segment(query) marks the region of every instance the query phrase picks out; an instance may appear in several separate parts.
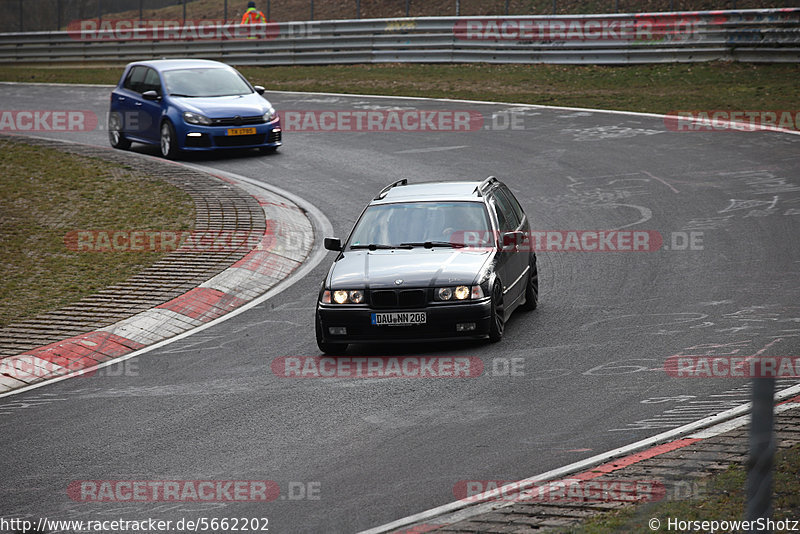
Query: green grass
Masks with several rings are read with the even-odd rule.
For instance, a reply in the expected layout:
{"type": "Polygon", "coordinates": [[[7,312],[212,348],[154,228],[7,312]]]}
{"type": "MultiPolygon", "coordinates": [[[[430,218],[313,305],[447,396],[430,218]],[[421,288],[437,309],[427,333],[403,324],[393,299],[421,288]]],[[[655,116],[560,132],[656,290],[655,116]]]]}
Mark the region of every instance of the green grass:
{"type": "Polygon", "coordinates": [[[4,273],[0,281],[0,293],[3,297],[0,307],[0,325],[4,325],[78,300],[107,286],[124,280],[161,258],[162,252],[124,252],[88,253],[68,250],[63,237],[71,230],[106,229],[153,229],[182,230],[194,228],[194,204],[190,197],[180,189],[155,179],[144,179],[124,167],[96,159],[67,154],[56,150],[0,139],[0,267],[4,273]]]}
{"type": "MultiPolygon", "coordinates": [[[[478,64],[470,65],[390,64],[333,66],[242,67],[241,71],[254,83],[263,85],[272,90],[310,91],[486,100],[560,106],[585,107],[659,113],[682,110],[796,110],[800,95],[800,64],[751,64],[711,62],[707,63],[630,66],[503,65],[478,64]]],[[[61,68],[1,67],[0,81],[116,84],[122,68],[61,68]]]]}
{"type": "MultiPolygon", "coordinates": [[[[612,512],[599,515],[574,528],[557,530],[557,532],[573,534],[608,534],[653,532],[647,523],[653,518],[658,518],[662,527],[655,532],[667,532],[668,519],[687,521],[735,521],[744,519],[746,471],[743,467],[737,465],[704,481],[698,498],[688,500],[651,503],[627,508],[619,512],[612,512]]],[[[773,520],[800,520],[800,491],[798,491],[798,478],[800,474],[800,444],[778,453],[775,459],[774,509],[773,520]]]]}

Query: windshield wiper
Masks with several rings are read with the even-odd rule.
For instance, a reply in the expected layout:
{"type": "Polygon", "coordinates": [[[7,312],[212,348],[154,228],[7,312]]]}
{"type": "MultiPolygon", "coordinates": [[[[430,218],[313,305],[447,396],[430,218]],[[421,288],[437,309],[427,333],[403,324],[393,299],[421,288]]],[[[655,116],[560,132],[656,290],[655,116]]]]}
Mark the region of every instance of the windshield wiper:
{"type": "Polygon", "coordinates": [[[404,245],[415,247],[422,246],[426,248],[441,247],[458,248],[462,248],[467,245],[460,243],[455,243],[444,241],[427,241],[425,242],[417,242],[401,243],[404,245]]]}
{"type": "Polygon", "coordinates": [[[197,97],[197,95],[193,95],[174,93],[170,93],[170,96],[177,97],[184,97],[193,98],[197,97]]]}
{"type": "Polygon", "coordinates": [[[382,244],[355,244],[348,247],[351,249],[367,249],[371,250],[384,249],[409,249],[414,248],[409,244],[394,245],[382,244]]]}

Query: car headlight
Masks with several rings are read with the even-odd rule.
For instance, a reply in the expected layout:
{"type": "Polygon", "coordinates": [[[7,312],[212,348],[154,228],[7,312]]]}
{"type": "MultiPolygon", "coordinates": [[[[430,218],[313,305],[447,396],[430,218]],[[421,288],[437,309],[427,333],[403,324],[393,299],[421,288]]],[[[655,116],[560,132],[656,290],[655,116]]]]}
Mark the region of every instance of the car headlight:
{"type": "Polygon", "coordinates": [[[325,290],[322,295],[321,302],[324,303],[349,304],[359,304],[363,303],[365,298],[363,290],[334,290],[336,291],[325,290]]]}
{"type": "Polygon", "coordinates": [[[200,114],[195,113],[187,111],[183,113],[183,117],[184,121],[190,124],[207,125],[211,125],[212,121],[208,118],[200,114]]]}
{"type": "Polygon", "coordinates": [[[276,110],[274,108],[270,107],[268,111],[264,113],[263,118],[265,122],[271,122],[277,118],[278,114],[276,110]]]}
{"type": "Polygon", "coordinates": [[[471,299],[478,299],[483,298],[484,294],[480,285],[472,286],[462,286],[453,287],[447,287],[437,288],[435,291],[435,300],[442,301],[461,301],[471,299]]]}

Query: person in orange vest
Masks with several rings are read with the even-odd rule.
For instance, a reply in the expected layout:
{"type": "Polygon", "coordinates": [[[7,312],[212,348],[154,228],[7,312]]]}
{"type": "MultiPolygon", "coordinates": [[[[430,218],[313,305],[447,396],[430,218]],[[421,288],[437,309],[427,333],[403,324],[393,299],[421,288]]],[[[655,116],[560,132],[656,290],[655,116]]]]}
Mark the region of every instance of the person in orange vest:
{"type": "Polygon", "coordinates": [[[266,18],[262,12],[256,9],[255,1],[252,0],[248,2],[248,8],[243,15],[241,22],[242,25],[250,24],[263,23],[267,22],[266,18]]]}

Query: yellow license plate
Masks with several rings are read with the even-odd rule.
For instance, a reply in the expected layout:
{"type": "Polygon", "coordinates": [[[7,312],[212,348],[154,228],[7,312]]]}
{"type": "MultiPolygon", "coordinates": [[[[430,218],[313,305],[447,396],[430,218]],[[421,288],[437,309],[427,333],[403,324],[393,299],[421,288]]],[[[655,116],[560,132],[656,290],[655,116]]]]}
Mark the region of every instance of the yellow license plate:
{"type": "Polygon", "coordinates": [[[227,129],[227,136],[247,135],[251,135],[256,134],[256,128],[238,128],[234,129],[227,129]]]}

